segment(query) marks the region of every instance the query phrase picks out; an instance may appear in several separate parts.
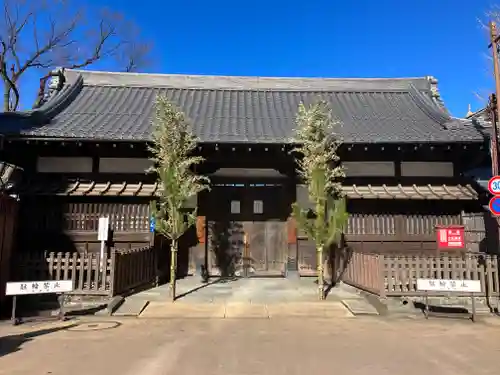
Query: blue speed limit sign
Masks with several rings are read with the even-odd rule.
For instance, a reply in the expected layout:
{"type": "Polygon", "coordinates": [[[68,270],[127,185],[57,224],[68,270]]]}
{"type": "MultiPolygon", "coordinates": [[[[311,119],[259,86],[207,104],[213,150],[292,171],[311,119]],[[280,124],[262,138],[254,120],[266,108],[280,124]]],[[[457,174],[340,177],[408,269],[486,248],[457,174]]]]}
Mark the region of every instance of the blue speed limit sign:
{"type": "Polygon", "coordinates": [[[500,195],[500,176],[495,176],[489,180],[488,187],[489,192],[494,195],[500,195]]]}

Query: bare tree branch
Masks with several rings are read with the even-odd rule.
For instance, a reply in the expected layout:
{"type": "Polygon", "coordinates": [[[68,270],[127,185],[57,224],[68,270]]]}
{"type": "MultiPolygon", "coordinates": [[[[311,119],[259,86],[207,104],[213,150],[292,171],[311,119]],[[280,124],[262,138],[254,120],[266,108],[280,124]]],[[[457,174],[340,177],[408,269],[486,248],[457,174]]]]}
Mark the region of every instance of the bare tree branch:
{"type": "MultiPolygon", "coordinates": [[[[478,18],[477,21],[479,26],[484,32],[485,37],[484,38],[485,51],[482,56],[486,63],[486,68],[485,66],[484,72],[489,78],[493,77],[493,71],[492,67],[493,59],[491,55],[491,50],[486,50],[486,46],[487,46],[490,40],[490,29],[489,22],[494,21],[498,23],[500,22],[500,6],[494,4],[485,14],[484,18],[478,18]]],[[[489,96],[491,89],[480,88],[473,93],[480,103],[485,106],[488,104],[489,96]]]]}
{"type": "Polygon", "coordinates": [[[24,73],[31,69],[42,69],[41,76],[45,76],[47,72],[56,68],[84,68],[102,60],[113,59],[118,66],[118,70],[137,71],[147,64],[147,56],[151,50],[151,45],[140,41],[140,35],[134,25],[126,21],[122,15],[107,9],[91,10],[92,17],[86,17],[86,11],[69,0],[4,0],[3,11],[3,18],[0,17],[0,42],[2,46],[0,53],[0,77],[3,83],[4,96],[3,111],[17,111],[20,96],[19,82],[24,73]]]}
{"type": "Polygon", "coordinates": [[[147,43],[143,43],[129,42],[124,49],[123,55],[121,58],[124,62],[124,72],[133,72],[138,71],[142,67],[149,65],[149,61],[147,59],[152,48],[152,45],[147,43]]]}
{"type": "Polygon", "coordinates": [[[7,73],[7,66],[4,57],[7,50],[6,44],[2,41],[1,43],[2,49],[0,56],[0,75],[6,87],[4,94],[4,99],[9,107],[17,108],[19,103],[20,95],[18,89],[15,84],[12,80],[7,73]],[[10,95],[11,91],[14,96],[12,104],[10,95]]]}

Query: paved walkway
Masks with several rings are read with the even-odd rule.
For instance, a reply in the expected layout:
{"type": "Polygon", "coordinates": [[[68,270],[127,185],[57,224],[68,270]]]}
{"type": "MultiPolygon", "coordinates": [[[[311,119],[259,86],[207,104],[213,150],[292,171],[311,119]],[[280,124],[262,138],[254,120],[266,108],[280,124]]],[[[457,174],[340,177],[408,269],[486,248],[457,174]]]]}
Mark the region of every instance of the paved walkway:
{"type": "Polygon", "coordinates": [[[140,316],[155,317],[216,317],[221,318],[244,317],[255,317],[270,318],[287,314],[291,316],[342,317],[359,313],[370,314],[377,314],[375,308],[353,288],[342,284],[331,290],[325,302],[318,302],[317,287],[313,279],[292,280],[280,278],[258,279],[238,279],[234,281],[201,284],[198,277],[179,280],[178,289],[178,299],[173,305],[169,300],[169,286],[165,285],[142,292],[128,298],[124,305],[116,312],[117,316],[137,315],[142,311],[140,316]]]}
{"type": "Polygon", "coordinates": [[[475,375],[498,374],[498,354],[500,350],[500,325],[451,320],[403,320],[389,321],[379,317],[361,317],[353,319],[326,320],[322,319],[175,319],[120,319],[99,321],[92,318],[77,325],[54,323],[29,327],[0,325],[0,374],[11,375],[111,375],[281,375],[310,374],[390,375],[394,374],[417,375],[475,375]]]}
{"type": "Polygon", "coordinates": [[[242,302],[214,303],[197,304],[180,302],[151,302],[138,317],[143,318],[223,318],[227,319],[240,318],[257,318],[272,319],[285,317],[320,318],[348,318],[355,316],[346,306],[339,302],[277,303],[271,303],[267,304],[242,302]]]}
{"type": "MultiPolygon", "coordinates": [[[[318,301],[317,285],[314,278],[291,279],[283,278],[244,278],[232,280],[215,280],[207,284],[200,283],[200,277],[189,277],[178,281],[177,286],[178,301],[189,303],[196,303],[229,302],[247,302],[258,303],[278,302],[318,301]]],[[[136,294],[133,298],[141,298],[153,301],[164,301],[169,299],[169,285],[163,285],[136,294]]],[[[329,300],[337,300],[348,297],[359,297],[354,292],[343,287],[337,287],[332,290],[328,297],[329,300]]]]}

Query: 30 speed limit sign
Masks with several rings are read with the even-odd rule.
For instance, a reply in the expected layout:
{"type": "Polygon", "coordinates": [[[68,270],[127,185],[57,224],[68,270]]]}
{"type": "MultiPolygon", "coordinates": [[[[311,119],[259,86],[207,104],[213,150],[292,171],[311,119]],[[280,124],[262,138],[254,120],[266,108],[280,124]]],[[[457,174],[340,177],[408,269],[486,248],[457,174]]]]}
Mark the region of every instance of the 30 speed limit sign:
{"type": "Polygon", "coordinates": [[[488,187],[489,192],[494,195],[500,195],[500,176],[495,176],[489,180],[488,187]]]}

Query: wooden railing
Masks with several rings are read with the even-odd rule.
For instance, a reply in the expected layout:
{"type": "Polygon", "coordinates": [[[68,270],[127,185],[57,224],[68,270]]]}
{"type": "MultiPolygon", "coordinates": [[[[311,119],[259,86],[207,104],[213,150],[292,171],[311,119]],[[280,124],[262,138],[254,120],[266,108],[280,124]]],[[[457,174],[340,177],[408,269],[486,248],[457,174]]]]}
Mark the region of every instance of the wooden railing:
{"type": "Polygon", "coordinates": [[[473,253],[468,253],[454,256],[450,255],[436,256],[421,255],[409,256],[399,256],[346,251],[337,258],[338,276],[346,283],[383,297],[396,296],[421,296],[423,292],[417,290],[416,281],[419,278],[444,279],[458,279],[481,280],[482,291],[481,295],[487,297],[500,296],[499,258],[495,255],[488,255],[473,253]]]}
{"type": "Polygon", "coordinates": [[[121,294],[125,294],[140,286],[154,283],[156,276],[156,259],[154,246],[128,250],[112,249],[110,254],[105,256],[104,262],[101,266],[100,254],[91,253],[56,253],[52,252],[45,255],[31,254],[23,254],[17,257],[13,278],[20,281],[53,280],[73,280],[74,290],[69,294],[80,295],[94,295],[110,297],[121,294]]]}
{"type": "Polygon", "coordinates": [[[154,282],[156,278],[157,267],[156,262],[157,260],[154,246],[149,247],[120,251],[115,253],[113,275],[114,273],[114,280],[112,294],[115,295],[126,293],[135,288],[150,284],[154,282]]]}
{"type": "Polygon", "coordinates": [[[372,293],[379,294],[383,286],[383,281],[381,273],[381,267],[382,263],[379,255],[356,252],[346,252],[344,257],[337,263],[341,268],[341,278],[346,283],[372,293]]]}

